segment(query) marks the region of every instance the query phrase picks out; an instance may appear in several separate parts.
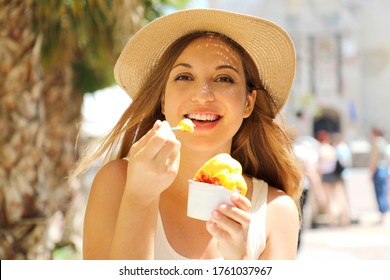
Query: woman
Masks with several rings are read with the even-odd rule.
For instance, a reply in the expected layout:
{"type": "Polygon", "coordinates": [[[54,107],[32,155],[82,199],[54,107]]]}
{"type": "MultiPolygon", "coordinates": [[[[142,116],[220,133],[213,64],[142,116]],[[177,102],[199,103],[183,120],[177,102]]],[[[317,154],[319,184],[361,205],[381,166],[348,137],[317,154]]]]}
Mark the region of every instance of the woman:
{"type": "Polygon", "coordinates": [[[293,81],[295,64],[294,48],[290,38],[280,27],[259,18],[217,10],[200,9],[182,11],[162,17],[144,27],[127,43],[115,67],[115,79],[134,100],[92,158],[82,161],[77,169],[76,175],[91,162],[106,152],[109,160],[98,172],[92,185],[86,212],[84,231],[84,259],[295,259],[299,226],[299,206],[301,173],[292,152],[290,140],[274,119],[287,99],[293,81]],[[246,195],[231,195],[233,206],[222,204],[212,214],[212,220],[205,222],[187,217],[186,212],[188,189],[188,181],[207,160],[219,153],[229,153],[242,164],[248,191],[246,195]],[[175,126],[182,118],[190,118],[196,125],[194,133],[171,131],[170,126],[175,126]]]}
{"type": "Polygon", "coordinates": [[[371,156],[369,168],[372,180],[374,185],[375,195],[380,215],[379,223],[383,223],[385,219],[386,214],[388,210],[388,200],[387,195],[388,189],[388,169],[387,142],[383,136],[383,132],[377,128],[372,128],[371,133],[371,139],[372,143],[371,156]]]}
{"type": "Polygon", "coordinates": [[[347,198],[345,190],[341,180],[341,172],[338,168],[338,160],[337,149],[331,141],[331,138],[328,132],[324,130],[319,130],[316,135],[317,140],[320,142],[319,153],[319,162],[318,167],[321,177],[322,185],[327,197],[326,202],[325,210],[328,217],[328,224],[333,227],[339,225],[346,226],[349,222],[349,210],[347,198]]]}

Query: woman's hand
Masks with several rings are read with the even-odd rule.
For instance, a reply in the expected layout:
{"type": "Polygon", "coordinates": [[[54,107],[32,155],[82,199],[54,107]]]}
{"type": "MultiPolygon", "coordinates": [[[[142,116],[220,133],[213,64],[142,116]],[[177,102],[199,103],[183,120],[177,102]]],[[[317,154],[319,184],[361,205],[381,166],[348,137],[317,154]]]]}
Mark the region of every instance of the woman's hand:
{"type": "Polygon", "coordinates": [[[225,204],[221,204],[212,214],[212,220],[207,223],[207,228],[210,234],[217,239],[218,245],[218,249],[222,255],[226,260],[231,259],[250,259],[250,254],[248,244],[248,231],[251,218],[249,211],[252,203],[245,197],[236,193],[231,195],[231,200],[234,204],[234,206],[225,204]]]}
{"type": "Polygon", "coordinates": [[[156,121],[152,129],[131,147],[128,159],[126,189],[136,196],[143,200],[148,199],[152,200],[158,198],[162,191],[170,186],[178,173],[180,158],[180,143],[176,138],[175,134],[171,130],[167,121],[156,121]]]}

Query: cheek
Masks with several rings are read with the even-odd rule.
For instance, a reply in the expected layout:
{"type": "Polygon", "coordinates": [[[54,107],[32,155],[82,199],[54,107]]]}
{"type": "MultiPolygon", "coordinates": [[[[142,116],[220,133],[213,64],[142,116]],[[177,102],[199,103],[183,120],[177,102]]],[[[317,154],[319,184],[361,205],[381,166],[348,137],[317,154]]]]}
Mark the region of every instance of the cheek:
{"type": "Polygon", "coordinates": [[[177,85],[173,85],[167,84],[167,85],[165,88],[164,99],[165,99],[167,103],[171,103],[171,100],[176,100],[174,99],[180,98],[180,92],[182,92],[182,89],[178,88],[178,86],[177,85]]]}
{"type": "Polygon", "coordinates": [[[246,102],[246,100],[245,93],[241,92],[239,93],[235,92],[230,95],[232,99],[232,105],[233,103],[235,107],[236,105],[237,110],[240,109],[244,110],[246,102]]]}
{"type": "Polygon", "coordinates": [[[170,94],[166,94],[164,98],[164,103],[166,107],[165,109],[167,109],[175,106],[181,102],[182,102],[183,96],[179,94],[175,94],[169,93],[170,94]]]}
{"type": "Polygon", "coordinates": [[[162,106],[162,108],[167,121],[172,120],[179,110],[180,105],[182,102],[179,96],[168,94],[166,94],[163,100],[162,106]]]}

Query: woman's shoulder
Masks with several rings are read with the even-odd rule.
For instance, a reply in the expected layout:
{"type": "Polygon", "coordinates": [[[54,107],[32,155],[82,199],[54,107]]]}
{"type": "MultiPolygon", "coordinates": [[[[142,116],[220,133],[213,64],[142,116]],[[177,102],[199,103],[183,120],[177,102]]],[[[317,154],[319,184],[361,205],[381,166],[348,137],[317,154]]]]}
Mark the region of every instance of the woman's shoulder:
{"type": "Polygon", "coordinates": [[[296,255],[295,255],[298,238],[299,224],[300,226],[298,209],[292,198],[283,191],[273,187],[269,187],[268,192],[267,217],[266,226],[267,245],[262,257],[266,259],[294,259],[296,255]]]}
{"type": "Polygon", "coordinates": [[[126,181],[127,160],[112,160],[103,165],[97,172],[92,185],[92,189],[100,189],[102,188],[107,191],[107,189],[111,190],[116,189],[123,189],[126,181]]]}
{"type": "Polygon", "coordinates": [[[282,214],[284,212],[293,212],[297,211],[297,206],[293,199],[282,190],[275,187],[269,185],[264,181],[259,179],[253,178],[253,188],[258,190],[257,194],[266,195],[267,197],[267,205],[268,211],[274,212],[282,214]]]}
{"type": "Polygon", "coordinates": [[[97,175],[105,176],[108,175],[122,175],[120,174],[126,175],[127,161],[127,160],[122,159],[118,159],[116,160],[112,160],[106,163],[98,170],[97,175]]]}
{"type": "Polygon", "coordinates": [[[273,187],[269,187],[268,193],[267,216],[267,235],[269,238],[272,234],[274,240],[278,240],[278,243],[282,239],[288,235],[293,238],[297,232],[299,228],[300,222],[299,212],[296,204],[292,198],[283,191],[273,187]]]}
{"type": "Polygon", "coordinates": [[[298,211],[297,206],[293,199],[283,191],[274,187],[270,186],[268,186],[268,197],[267,201],[268,207],[268,212],[269,212],[274,216],[283,217],[287,215],[297,216],[298,215],[298,211]]]}

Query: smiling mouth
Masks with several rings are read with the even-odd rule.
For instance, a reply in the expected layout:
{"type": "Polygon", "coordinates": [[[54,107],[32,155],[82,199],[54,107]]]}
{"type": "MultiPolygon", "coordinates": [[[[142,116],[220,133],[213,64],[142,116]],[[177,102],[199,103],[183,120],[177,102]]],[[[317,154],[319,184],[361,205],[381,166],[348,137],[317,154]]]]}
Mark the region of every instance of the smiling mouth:
{"type": "Polygon", "coordinates": [[[191,119],[192,121],[203,122],[214,122],[222,118],[220,117],[222,116],[215,114],[206,114],[196,113],[194,114],[189,114],[185,115],[185,117],[191,119]]]}

